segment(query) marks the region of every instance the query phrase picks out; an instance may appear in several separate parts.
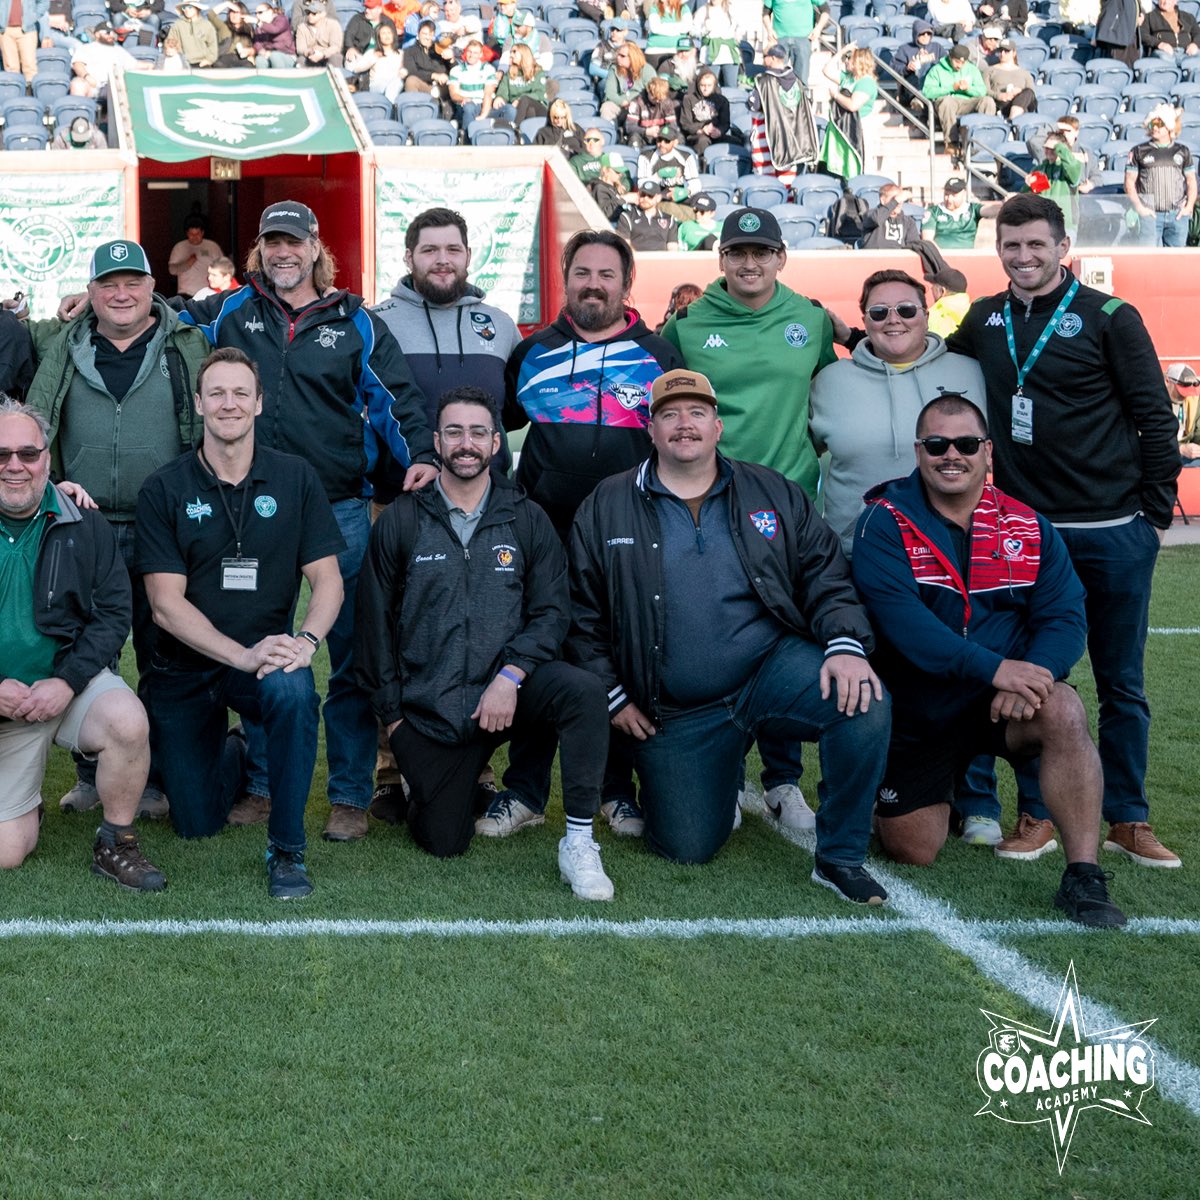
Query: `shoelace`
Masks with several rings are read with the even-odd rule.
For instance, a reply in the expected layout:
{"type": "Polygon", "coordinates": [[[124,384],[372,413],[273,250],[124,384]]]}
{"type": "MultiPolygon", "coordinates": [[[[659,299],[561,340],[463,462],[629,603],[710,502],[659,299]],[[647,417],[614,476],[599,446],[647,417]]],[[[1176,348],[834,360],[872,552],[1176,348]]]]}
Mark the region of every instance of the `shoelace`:
{"type": "Polygon", "coordinates": [[[1076,874],[1071,877],[1069,885],[1071,891],[1087,899],[1109,902],[1109,896],[1107,884],[1114,878],[1113,873],[1109,871],[1098,871],[1094,873],[1076,874]]]}
{"type": "Polygon", "coordinates": [[[635,806],[627,800],[623,799],[617,802],[613,815],[614,820],[637,819],[641,819],[641,814],[635,806]]]}

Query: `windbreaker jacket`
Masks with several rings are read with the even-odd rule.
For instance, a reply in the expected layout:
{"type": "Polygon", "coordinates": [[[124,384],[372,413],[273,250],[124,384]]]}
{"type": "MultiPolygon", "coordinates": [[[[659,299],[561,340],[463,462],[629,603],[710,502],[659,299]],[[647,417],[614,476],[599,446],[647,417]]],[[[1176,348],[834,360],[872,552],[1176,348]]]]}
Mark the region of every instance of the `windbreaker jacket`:
{"type": "Polygon", "coordinates": [[[925,74],[921,87],[922,92],[928,99],[938,99],[952,95],[967,98],[979,98],[988,95],[987,88],[979,69],[973,62],[965,61],[960,71],[955,71],[947,55],[934,64],[925,74]],[[955,91],[955,83],[966,80],[968,86],[965,91],[955,91]]]}
{"type": "Polygon", "coordinates": [[[511,484],[493,477],[486,508],[465,550],[452,528],[443,498],[433,486],[397,497],[374,525],[358,582],[354,656],[359,684],[368,692],[379,721],[388,724],[402,718],[424,735],[445,744],[465,744],[479,733],[472,716],[484,691],[504,664],[513,664],[528,673],[557,657],[569,623],[565,551],[544,513],[511,484]]]}
{"type": "Polygon", "coordinates": [[[656,377],[685,363],[676,348],[649,330],[634,310],[626,310],[626,327],[606,341],[588,342],[578,336],[565,311],[548,327],[522,341],[508,362],[504,425],[510,431],[532,424],[520,457],[516,480],[548,514],[565,540],[579,505],[600,480],[640,463],[648,453],[649,392],[656,377]]]}
{"type": "MultiPolygon", "coordinates": [[[[646,486],[654,456],[638,467],[601,483],[580,508],[570,541],[572,628],[565,648],[568,659],[600,676],[608,692],[610,717],[632,701],[647,717],[661,724],[660,685],[664,642],[663,606],[656,602],[665,585],[657,501],[646,486]]],[[[739,558],[761,603],[786,629],[815,642],[829,653],[869,653],[873,647],[872,627],[851,583],[849,568],[833,533],[800,488],[771,469],[718,456],[721,469],[731,472],[730,485],[723,492],[739,558]]]]}
{"type": "Polygon", "coordinates": [[[251,273],[244,287],[184,304],[181,320],[199,326],[213,346],[240,348],[258,364],[263,386],[263,410],[255,425],[260,444],[307,459],[316,469],[331,503],[371,493],[365,478],[378,461],[378,438],[402,467],[417,461],[433,461],[433,437],[425,418],[424,403],[395,340],[381,320],[365,307],[362,297],[342,290],[334,291],[293,318],[258,273],[251,273]]]}
{"type": "Polygon", "coordinates": [[[929,505],[917,470],[871,491],[858,525],[852,575],[878,635],[879,646],[873,661],[893,697],[893,723],[937,726],[992,690],[992,679],[1003,658],[1019,659],[1045,667],[1058,680],[1064,679],[1085,650],[1084,592],[1059,534],[1043,516],[989,485],[972,521],[970,564],[961,574],[950,533],[929,505]],[[910,532],[903,533],[897,511],[910,532]]]}
{"type": "Polygon", "coordinates": [[[77,696],[119,654],[132,625],[132,592],[128,573],[111,526],[97,510],[80,510],[61,489],[55,488],[60,513],[49,515],[36,562],[34,581],[35,612],[31,615],[38,632],[65,643],[55,655],[54,676],[63,679],[77,696]]]}

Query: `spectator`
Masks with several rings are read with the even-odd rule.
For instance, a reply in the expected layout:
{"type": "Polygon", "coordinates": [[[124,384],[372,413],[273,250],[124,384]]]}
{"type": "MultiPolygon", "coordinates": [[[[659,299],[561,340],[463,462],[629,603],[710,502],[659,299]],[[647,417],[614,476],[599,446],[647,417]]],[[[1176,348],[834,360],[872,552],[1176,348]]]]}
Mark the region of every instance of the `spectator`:
{"type": "Polygon", "coordinates": [[[821,32],[831,21],[827,3],[817,3],[812,0],[764,0],[762,8],[762,21],[765,46],[780,45],[790,62],[792,69],[802,85],[807,86],[813,47],[819,43],[821,32]]]}
{"type": "MultiPolygon", "coordinates": [[[[71,149],[75,150],[90,149],[107,149],[107,140],[102,131],[95,127],[87,116],[81,115],[72,120],[68,126],[58,128],[50,145],[50,149],[71,149]]],[[[0,389],[7,392],[9,389],[0,389]]]]}
{"type": "Polygon", "coordinates": [[[1177,140],[1181,122],[1181,113],[1168,104],[1160,104],[1150,111],[1145,121],[1150,140],[1131,150],[1125,173],[1125,192],[1141,220],[1142,234],[1155,246],[1181,247],[1186,245],[1188,228],[1197,199],[1197,179],[1195,162],[1188,146],[1177,140]]]}
{"type": "Polygon", "coordinates": [[[218,42],[216,30],[203,14],[205,8],[196,0],[183,0],[179,7],[179,18],[171,27],[180,45],[182,54],[189,66],[202,68],[212,66],[218,58],[218,42]]]}
{"type": "Polygon", "coordinates": [[[689,146],[699,155],[716,143],[741,144],[741,139],[731,127],[729,100],[721,93],[716,75],[710,66],[701,69],[694,82],[682,99],[679,110],[679,125],[689,146]]]}
{"type": "Polygon", "coordinates": [[[579,179],[586,184],[598,178],[606,156],[603,152],[605,141],[604,135],[598,128],[589,128],[584,133],[582,139],[582,152],[570,158],[570,164],[579,179]]]}
{"type": "MultiPolygon", "coordinates": [[[[1095,168],[1090,151],[1078,145],[1078,138],[1080,125],[1078,116],[1068,114],[1058,118],[1055,124],[1055,130],[1063,139],[1081,165],[1081,178],[1076,190],[1080,192],[1090,191],[1094,185],[1091,176],[1095,168]]],[[[1027,141],[1027,148],[1034,161],[1038,162],[1051,157],[1046,146],[1049,136],[1035,129],[1027,141]]]]}
{"type": "Polygon", "coordinates": [[[1200,375],[1187,363],[1177,362],[1169,365],[1165,373],[1166,386],[1178,423],[1178,437],[1181,466],[1185,468],[1200,467],[1200,375]]]}
{"type": "Polygon", "coordinates": [[[1145,53],[1159,55],[1173,62],[1178,58],[1200,53],[1200,27],[1192,14],[1181,12],[1177,7],[1177,0],[1157,0],[1157,7],[1146,14],[1140,29],[1140,39],[1145,53]]]}
{"type": "MultiPolygon", "coordinates": [[[[911,41],[899,47],[893,52],[892,66],[910,86],[920,91],[926,74],[939,57],[933,47],[933,26],[924,21],[916,19],[912,26],[911,41]]],[[[907,90],[899,89],[899,99],[903,105],[919,115],[923,113],[926,106],[923,100],[910,94],[907,90]]]]}
{"type": "MultiPolygon", "coordinates": [[[[716,220],[716,201],[705,193],[698,193],[691,198],[690,207],[694,215],[693,219],[681,223],[679,230],[679,243],[682,250],[689,251],[703,250],[708,251],[716,248],[720,230],[716,220]]],[[[680,289],[678,286],[673,292],[664,322],[681,307],[678,295],[680,289]]],[[[695,295],[691,295],[682,307],[703,293],[696,287],[695,295]]],[[[695,285],[679,285],[691,287],[695,285]]]]}
{"type": "Polygon", "coordinates": [[[512,38],[515,28],[515,20],[518,15],[517,0],[497,0],[493,17],[487,31],[485,40],[489,59],[498,58],[505,44],[512,38]]]}
{"type": "Polygon", "coordinates": [[[477,39],[482,40],[482,23],[478,12],[463,14],[461,0],[445,0],[441,18],[437,23],[437,33],[439,37],[446,35],[451,38],[456,49],[462,50],[470,40],[477,39]]]}
{"type": "MultiPolygon", "coordinates": [[[[391,27],[393,35],[398,35],[397,27],[391,19],[384,14],[381,0],[365,0],[363,11],[354,13],[345,26],[343,42],[345,66],[354,71],[357,58],[376,48],[378,30],[386,25],[391,27]]],[[[393,45],[398,45],[399,40],[398,36],[393,36],[393,45]]]]}
{"type": "Polygon", "coordinates": [[[623,162],[617,155],[610,153],[602,156],[601,166],[597,177],[584,185],[599,208],[614,226],[628,205],[636,200],[636,195],[629,190],[633,186],[624,171],[623,162]]]}
{"type": "Polygon", "coordinates": [[[407,47],[415,40],[417,32],[422,21],[432,21],[436,28],[441,18],[441,10],[436,0],[425,0],[418,9],[410,14],[407,18],[401,33],[400,44],[401,48],[407,47]]]}
{"type": "Polygon", "coordinates": [[[977,18],[991,25],[997,25],[1005,35],[1015,30],[1019,34],[1023,34],[1029,17],[1028,0],[983,0],[976,9],[977,18]]]}
{"type": "Polygon", "coordinates": [[[236,268],[232,260],[226,257],[221,257],[210,263],[207,272],[207,286],[198,290],[192,298],[198,300],[223,292],[235,290],[240,286],[235,279],[236,268]]]}
{"type": "Polygon", "coordinates": [[[782,47],[776,44],[763,51],[764,71],[755,78],[749,106],[754,116],[752,143],[756,169],[763,168],[786,179],[794,175],[800,167],[814,167],[820,154],[815,125],[805,89],[800,83],[782,47]]]}
{"type": "Polygon", "coordinates": [[[696,284],[685,282],[674,287],[669,298],[668,305],[662,320],[654,331],[659,334],[668,320],[677,313],[681,313],[686,310],[687,306],[703,294],[703,289],[696,284]]]}
{"type": "MultiPolygon", "coordinates": [[[[44,26],[41,27],[42,47],[58,47],[73,50],[78,40],[73,36],[75,28],[73,9],[73,0],[50,0],[44,26]]],[[[114,9],[120,5],[121,0],[113,0],[112,5],[114,9]]]]}
{"type": "Polygon", "coordinates": [[[106,98],[110,73],[116,65],[128,70],[138,69],[137,60],[117,43],[115,33],[110,23],[102,21],[92,29],[94,41],[85,43],[80,41],[73,54],[72,69],[74,74],[69,87],[70,95],[98,98],[106,98]]]}
{"type": "Polygon", "coordinates": [[[669,125],[662,127],[657,136],[655,148],[643,152],[639,159],[637,175],[639,180],[656,179],[663,189],[663,210],[680,221],[693,219],[693,213],[690,207],[690,196],[699,190],[699,177],[698,159],[692,150],[679,146],[679,129],[669,125]]]}
{"type": "Polygon", "coordinates": [[[507,71],[501,75],[493,108],[493,114],[518,125],[525,119],[547,115],[547,80],[544,72],[537,63],[529,46],[522,43],[512,46],[507,71]]]}
{"type": "Polygon", "coordinates": [[[155,70],[165,73],[186,73],[190,71],[190,66],[184,56],[182,43],[179,34],[172,28],[168,32],[163,42],[159,56],[155,64],[155,70]]]}
{"type": "MultiPolygon", "coordinates": [[[[879,120],[874,111],[878,90],[874,55],[869,49],[859,48],[853,44],[842,51],[840,59],[830,59],[823,71],[824,77],[837,85],[829,97],[842,113],[835,112],[831,124],[836,123],[858,154],[859,170],[845,173],[849,176],[865,172],[874,172],[879,164],[879,120]],[[858,138],[852,135],[857,124],[858,138]],[[857,120],[846,120],[852,116],[857,120]]],[[[830,170],[836,169],[831,161],[830,170]]]]}
{"type": "Polygon", "coordinates": [[[634,43],[628,42],[617,50],[614,66],[609,70],[605,80],[601,116],[618,124],[623,123],[625,111],[631,100],[643,91],[648,83],[656,74],[655,69],[647,64],[642,50],[634,43]]]}
{"type": "Polygon", "coordinates": [[[935,303],[929,312],[929,331],[945,339],[949,337],[960,325],[971,305],[966,276],[961,272],[945,264],[933,270],[926,270],[925,277],[931,288],[935,303]]]}
{"type": "Polygon", "coordinates": [[[625,208],[617,219],[616,228],[618,234],[627,239],[636,251],[658,251],[675,249],[678,245],[678,222],[661,208],[660,203],[664,189],[656,178],[644,178],[639,182],[635,209],[625,208]]]}
{"type": "Polygon", "coordinates": [[[925,77],[922,90],[926,98],[932,101],[937,115],[938,126],[944,131],[947,146],[955,153],[960,152],[960,136],[957,118],[967,113],[980,113],[994,115],[996,111],[995,101],[987,94],[987,89],[979,69],[969,61],[969,49],[960,42],[942,59],[931,67],[925,77]]]}
{"type": "Polygon", "coordinates": [[[218,57],[214,65],[221,68],[240,68],[252,65],[254,54],[254,29],[246,6],[238,0],[227,0],[227,3],[217,5],[209,11],[208,18],[216,30],[218,37],[218,57]],[[224,19],[218,13],[224,9],[224,19]]]}
{"type": "MultiPolygon", "coordinates": [[[[435,28],[433,22],[423,22],[418,30],[417,41],[403,51],[403,62],[407,75],[404,85],[405,92],[422,92],[439,98],[445,96],[449,78],[449,63],[434,50],[435,28]]],[[[443,111],[447,104],[443,101],[443,111]]]]}
{"type": "Polygon", "coordinates": [[[1000,203],[984,204],[967,200],[965,180],[953,176],[945,184],[942,203],[929,206],[921,234],[927,240],[934,241],[941,250],[974,249],[979,220],[996,216],[1000,203]]]}
{"type": "Polygon", "coordinates": [[[702,32],[703,62],[716,71],[723,86],[736,86],[743,67],[743,58],[741,42],[729,5],[729,0],[710,0],[697,15],[698,30],[702,32]]]}
{"type": "Polygon", "coordinates": [[[549,106],[547,123],[534,135],[533,145],[550,146],[557,145],[568,159],[583,153],[584,148],[581,134],[574,122],[570,107],[564,100],[556,99],[549,106]]]}
{"type": "Polygon", "coordinates": [[[343,60],[343,31],[339,21],[327,14],[323,0],[307,0],[304,5],[305,21],[294,31],[297,53],[296,65],[318,67],[341,67],[343,60]]]}
{"type": "Polygon", "coordinates": [[[937,36],[947,38],[956,43],[960,43],[975,28],[976,17],[968,0],[930,0],[927,5],[929,20],[933,25],[937,36]]]}
{"type": "Polygon", "coordinates": [[[14,399],[22,400],[34,376],[34,356],[32,339],[27,321],[17,316],[16,312],[23,309],[27,317],[28,306],[20,292],[14,299],[7,301],[0,309],[0,392],[14,399]]]}
{"type": "Polygon", "coordinates": [[[48,12],[48,0],[3,0],[3,14],[0,18],[0,53],[5,71],[23,74],[27,82],[31,82],[37,71],[36,53],[39,37],[38,31],[48,12]]]}
{"type": "Polygon", "coordinates": [[[470,42],[464,52],[464,61],[450,70],[448,89],[450,99],[458,106],[460,125],[464,132],[473,120],[489,116],[499,80],[499,74],[494,67],[484,61],[484,47],[479,41],[470,42]]]}
{"type": "Polygon", "coordinates": [[[1139,0],[1101,0],[1099,13],[1094,29],[1094,43],[1099,54],[1112,57],[1132,66],[1139,55],[1139,38],[1138,29],[1142,18],[1139,0]]]}
{"type": "Polygon", "coordinates": [[[985,78],[988,68],[995,65],[999,60],[998,55],[999,44],[1003,38],[1003,31],[998,25],[987,25],[981,29],[977,38],[967,43],[970,54],[970,61],[976,65],[985,78]]]}
{"type": "Polygon", "coordinates": [[[268,68],[279,69],[294,67],[296,59],[296,46],[291,24],[286,15],[266,0],[261,0],[255,11],[256,22],[254,35],[255,65],[260,69],[268,68]]]}
{"type": "Polygon", "coordinates": [[[656,143],[661,128],[673,124],[676,118],[677,104],[671,96],[668,80],[661,76],[656,76],[648,82],[644,91],[632,99],[626,109],[624,126],[626,143],[635,149],[641,149],[644,145],[656,143]]]}
{"type": "Polygon", "coordinates": [[[190,298],[207,284],[208,269],[211,263],[223,257],[224,252],[217,243],[207,238],[207,227],[205,218],[197,212],[192,212],[185,222],[185,239],[176,243],[171,252],[168,263],[168,272],[176,278],[177,294],[185,298],[190,298]]]}
{"type": "Polygon", "coordinates": [[[656,63],[662,58],[673,54],[680,46],[680,39],[691,33],[693,24],[693,15],[690,4],[683,0],[645,0],[645,26],[647,33],[645,52],[648,60],[656,63]]]}
{"type": "MultiPolygon", "coordinates": [[[[138,45],[155,46],[161,25],[161,17],[164,7],[164,0],[109,0],[110,19],[116,31],[127,34],[136,33],[138,45]]],[[[52,13],[56,0],[51,0],[52,13]]],[[[127,35],[122,41],[128,41],[127,35]]]]}
{"type": "Polygon", "coordinates": [[[369,91],[384,95],[393,102],[402,91],[407,90],[407,75],[404,55],[398,46],[395,26],[390,22],[385,23],[381,21],[375,34],[374,45],[355,59],[354,67],[360,80],[365,73],[369,91]]]}
{"type": "Polygon", "coordinates": [[[867,212],[862,221],[863,236],[859,244],[863,249],[901,249],[921,241],[921,231],[916,219],[904,211],[904,204],[910,200],[910,192],[895,183],[887,183],[880,188],[878,205],[867,212]]]}
{"type": "Polygon", "coordinates": [[[549,37],[537,28],[535,18],[531,10],[526,10],[518,14],[515,20],[513,36],[504,48],[498,64],[502,71],[507,69],[513,49],[518,45],[524,45],[529,48],[538,66],[543,70],[549,70],[553,65],[553,51],[549,37]]]}
{"type": "Polygon", "coordinates": [[[1044,157],[1026,179],[1024,190],[1046,195],[1057,203],[1063,212],[1068,234],[1073,239],[1079,223],[1079,206],[1076,198],[1083,178],[1085,159],[1076,153],[1060,129],[1056,129],[1046,136],[1043,146],[1044,157]]]}
{"type": "Polygon", "coordinates": [[[678,40],[675,52],[671,57],[661,60],[658,65],[658,73],[668,79],[672,93],[679,97],[693,84],[700,67],[698,41],[690,37],[683,37],[678,40]]]}
{"type": "Polygon", "coordinates": [[[592,50],[588,59],[588,73],[595,80],[604,80],[610,69],[615,67],[617,51],[626,44],[630,24],[626,20],[619,18],[610,22],[608,34],[600,39],[592,50]]]}
{"type": "Polygon", "coordinates": [[[1032,73],[1017,64],[1016,44],[1006,38],[998,43],[998,60],[996,64],[987,68],[984,74],[989,93],[1001,115],[1010,120],[1026,112],[1037,111],[1037,103],[1034,91],[1035,82],[1032,73]]]}

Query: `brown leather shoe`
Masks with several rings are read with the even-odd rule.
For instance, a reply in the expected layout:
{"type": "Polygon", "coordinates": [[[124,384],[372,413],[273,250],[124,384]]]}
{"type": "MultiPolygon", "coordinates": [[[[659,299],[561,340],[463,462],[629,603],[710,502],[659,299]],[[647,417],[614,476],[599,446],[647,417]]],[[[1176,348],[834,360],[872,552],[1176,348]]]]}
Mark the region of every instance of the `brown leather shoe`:
{"type": "Polygon", "coordinates": [[[227,817],[227,825],[232,826],[247,826],[267,823],[271,809],[271,798],[251,793],[247,794],[233,805],[227,817]]]}
{"type": "Polygon", "coordinates": [[[1058,849],[1055,826],[1052,821],[1035,818],[1026,813],[1021,813],[1014,831],[994,846],[994,856],[1006,859],[1033,861],[1058,849]]]}
{"type": "Polygon", "coordinates": [[[341,804],[333,804],[322,836],[326,841],[347,842],[359,840],[366,836],[368,829],[367,810],[341,804]]]}
{"type": "Polygon", "coordinates": [[[1123,853],[1139,865],[1158,868],[1177,868],[1181,866],[1181,859],[1158,841],[1149,823],[1144,822],[1124,822],[1111,824],[1103,849],[1123,853]]]}

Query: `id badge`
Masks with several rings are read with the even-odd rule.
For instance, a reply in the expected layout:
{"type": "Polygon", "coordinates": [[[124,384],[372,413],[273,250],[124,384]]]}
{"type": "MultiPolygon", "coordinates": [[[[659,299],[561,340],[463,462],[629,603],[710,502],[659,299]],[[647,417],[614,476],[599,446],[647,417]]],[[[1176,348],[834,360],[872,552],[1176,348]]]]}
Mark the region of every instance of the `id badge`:
{"type": "Polygon", "coordinates": [[[258,560],[254,558],[242,558],[233,557],[222,559],[221,582],[221,590],[257,591],[258,560]]]}
{"type": "Polygon", "coordinates": [[[1012,415],[1011,436],[1014,443],[1033,445],[1033,399],[1020,394],[1012,396],[1012,415]]]}

